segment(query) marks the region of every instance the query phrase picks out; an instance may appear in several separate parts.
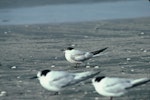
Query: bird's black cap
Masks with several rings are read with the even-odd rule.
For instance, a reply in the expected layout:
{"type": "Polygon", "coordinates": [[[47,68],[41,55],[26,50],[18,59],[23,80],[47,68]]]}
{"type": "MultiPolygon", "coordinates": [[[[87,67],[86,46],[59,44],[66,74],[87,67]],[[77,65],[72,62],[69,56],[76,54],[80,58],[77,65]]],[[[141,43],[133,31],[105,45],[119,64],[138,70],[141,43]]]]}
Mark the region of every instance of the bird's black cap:
{"type": "Polygon", "coordinates": [[[95,82],[99,82],[104,78],[106,77],[104,76],[100,76],[95,78],[95,82]]]}
{"type": "Polygon", "coordinates": [[[46,76],[48,72],[52,71],[51,70],[47,70],[49,69],[41,71],[41,76],[46,76]]]}
{"type": "Polygon", "coordinates": [[[67,50],[71,50],[75,48],[72,47],[67,47],[67,50]]]}

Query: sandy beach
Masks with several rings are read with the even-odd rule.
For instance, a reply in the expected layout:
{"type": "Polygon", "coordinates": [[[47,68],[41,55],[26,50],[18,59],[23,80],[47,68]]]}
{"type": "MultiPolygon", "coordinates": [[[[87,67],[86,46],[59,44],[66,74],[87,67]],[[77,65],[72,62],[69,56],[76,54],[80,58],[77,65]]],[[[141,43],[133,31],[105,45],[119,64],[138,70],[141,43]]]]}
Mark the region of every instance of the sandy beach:
{"type": "MultiPolygon", "coordinates": [[[[50,24],[28,25],[16,25],[0,26],[0,62],[1,70],[0,68],[1,76],[0,91],[6,91],[6,95],[0,97],[3,100],[8,100],[12,99],[19,100],[42,100],[40,99],[48,100],[71,100],[69,99],[77,100],[107,100],[109,98],[98,95],[91,84],[79,84],[75,86],[70,87],[61,92],[61,94],[57,96],[53,96],[49,95],[53,92],[49,92],[42,88],[37,80],[30,80],[29,78],[36,74],[40,70],[46,69],[57,70],[64,70],[74,72],[92,70],[100,70],[102,71],[100,75],[113,76],[129,78],[133,78],[150,77],[150,50],[149,46],[150,40],[150,28],[149,30],[150,22],[150,18],[133,18],[135,19],[114,20],[110,20],[95,22],[72,23],[49,25],[50,24]],[[77,69],[74,68],[72,64],[68,63],[65,59],[63,53],[59,50],[69,46],[74,46],[79,49],[87,51],[90,51],[105,47],[109,47],[101,56],[90,60],[84,63],[89,67],[87,67],[83,64],[77,69]]],[[[149,94],[150,92],[150,83],[136,88],[128,94],[127,94],[122,97],[115,98],[115,100],[149,100],[150,96],[149,94]]]]}
{"type": "MultiPolygon", "coordinates": [[[[92,81],[87,79],[86,83],[77,84],[77,85],[69,87],[63,90],[60,95],[53,95],[53,92],[45,90],[46,89],[42,88],[38,80],[32,80],[28,78],[36,75],[38,71],[45,69],[58,70],[63,70],[71,72],[76,72],[94,70],[99,70],[101,71],[100,75],[112,76],[128,78],[141,78],[146,77],[150,78],[150,17],[142,17],[140,18],[121,19],[109,20],[93,21],[81,22],[48,24],[44,24],[6,25],[0,25],[0,82],[0,99],[3,100],[109,100],[109,97],[104,97],[96,93],[93,86],[87,81],[92,81]],[[78,68],[74,68],[74,64],[71,64],[65,60],[64,53],[60,50],[69,46],[72,46],[78,49],[86,51],[91,51],[99,49],[106,47],[110,47],[100,56],[89,60],[83,64],[78,68]]],[[[114,98],[114,100],[150,100],[150,83],[134,88],[130,92],[123,96],[114,98]]]]}

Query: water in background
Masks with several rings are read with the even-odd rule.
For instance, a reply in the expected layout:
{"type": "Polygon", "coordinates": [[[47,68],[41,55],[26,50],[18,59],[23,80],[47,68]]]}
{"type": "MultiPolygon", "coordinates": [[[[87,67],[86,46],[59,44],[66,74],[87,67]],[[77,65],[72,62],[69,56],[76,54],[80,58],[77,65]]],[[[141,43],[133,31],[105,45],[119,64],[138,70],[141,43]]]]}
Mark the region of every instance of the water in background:
{"type": "Polygon", "coordinates": [[[74,22],[93,21],[99,20],[112,19],[131,18],[146,17],[150,16],[150,3],[147,1],[149,0],[141,0],[137,1],[130,1],[110,2],[97,3],[85,4],[68,4],[56,5],[52,5],[33,7],[16,8],[12,9],[0,9],[0,25],[8,25],[27,24],[31,24],[50,23],[55,23],[74,22]]]}

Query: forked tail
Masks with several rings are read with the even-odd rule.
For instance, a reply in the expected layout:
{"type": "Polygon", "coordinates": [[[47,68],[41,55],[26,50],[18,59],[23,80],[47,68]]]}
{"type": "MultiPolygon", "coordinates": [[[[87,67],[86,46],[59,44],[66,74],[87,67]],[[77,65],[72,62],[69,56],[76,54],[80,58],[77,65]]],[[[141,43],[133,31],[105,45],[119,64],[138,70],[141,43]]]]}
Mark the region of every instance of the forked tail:
{"type": "Polygon", "coordinates": [[[102,52],[108,48],[107,46],[106,48],[105,48],[98,50],[91,52],[93,55],[96,55],[102,52]]]}
{"type": "Polygon", "coordinates": [[[150,79],[148,78],[140,78],[142,79],[137,79],[133,81],[132,82],[133,85],[127,89],[129,89],[137,86],[144,84],[148,82],[150,82],[150,79]]]}

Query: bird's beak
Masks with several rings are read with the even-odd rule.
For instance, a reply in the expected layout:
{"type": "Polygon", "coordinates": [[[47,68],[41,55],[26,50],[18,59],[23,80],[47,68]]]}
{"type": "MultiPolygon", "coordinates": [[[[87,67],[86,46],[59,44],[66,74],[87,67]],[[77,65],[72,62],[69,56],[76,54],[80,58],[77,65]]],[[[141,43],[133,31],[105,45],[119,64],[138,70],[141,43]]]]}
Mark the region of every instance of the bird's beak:
{"type": "Polygon", "coordinates": [[[37,79],[39,77],[36,76],[34,76],[29,79],[37,79]]]}

